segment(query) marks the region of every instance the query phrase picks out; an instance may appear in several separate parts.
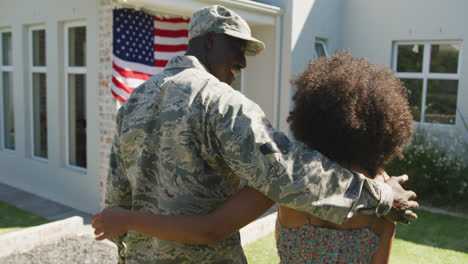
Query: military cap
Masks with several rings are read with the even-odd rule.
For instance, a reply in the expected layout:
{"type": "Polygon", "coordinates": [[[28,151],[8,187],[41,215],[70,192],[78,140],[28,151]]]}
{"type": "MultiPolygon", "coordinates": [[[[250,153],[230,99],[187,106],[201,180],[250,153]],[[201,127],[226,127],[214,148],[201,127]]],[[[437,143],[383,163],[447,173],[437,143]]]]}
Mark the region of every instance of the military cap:
{"type": "Polygon", "coordinates": [[[254,56],[258,55],[263,51],[265,47],[264,43],[252,37],[250,28],[246,21],[233,11],[225,7],[218,5],[211,5],[213,6],[206,7],[199,10],[194,13],[190,21],[189,32],[189,41],[194,38],[202,36],[208,32],[221,33],[237,38],[242,39],[247,41],[245,56],[254,56]]]}

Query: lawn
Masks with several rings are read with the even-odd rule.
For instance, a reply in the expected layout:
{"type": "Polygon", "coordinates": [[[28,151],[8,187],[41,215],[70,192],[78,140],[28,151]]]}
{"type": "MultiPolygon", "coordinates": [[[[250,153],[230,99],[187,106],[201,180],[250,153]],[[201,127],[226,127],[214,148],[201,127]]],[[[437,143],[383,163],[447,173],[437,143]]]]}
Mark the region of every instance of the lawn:
{"type": "MultiPolygon", "coordinates": [[[[468,263],[468,220],[461,218],[426,212],[427,211],[418,210],[419,219],[408,226],[398,225],[397,230],[396,239],[393,247],[391,261],[392,264],[402,264],[437,263],[439,264],[468,263]]],[[[264,264],[279,263],[279,259],[276,254],[274,232],[255,242],[244,247],[245,252],[249,263],[256,264],[264,264]]]]}
{"type": "Polygon", "coordinates": [[[42,217],[38,216],[17,208],[1,201],[0,202],[0,235],[30,227],[39,225],[44,224],[49,222],[48,220],[42,217]]]}

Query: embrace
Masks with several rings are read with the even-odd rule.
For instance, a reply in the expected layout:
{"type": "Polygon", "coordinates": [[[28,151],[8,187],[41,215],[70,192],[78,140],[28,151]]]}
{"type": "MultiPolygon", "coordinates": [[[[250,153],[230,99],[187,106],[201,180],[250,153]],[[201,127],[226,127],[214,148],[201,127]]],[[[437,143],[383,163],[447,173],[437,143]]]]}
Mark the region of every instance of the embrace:
{"type": "Polygon", "coordinates": [[[413,121],[408,105],[406,89],[388,68],[374,64],[362,58],[355,58],[345,51],[331,57],[312,60],[302,73],[294,77],[291,82],[297,89],[293,98],[294,106],[288,119],[295,140],[272,128],[260,107],[230,86],[238,72],[247,66],[245,56],[259,55],[265,47],[262,42],[252,37],[248,24],[239,15],[224,7],[216,5],[201,9],[194,13],[190,22],[188,50],[185,55],[172,58],[163,72],[152,77],[134,91],[129,99],[119,110],[111,154],[106,196],[106,208],[92,218],[97,240],[110,239],[118,246],[121,263],[247,263],[242,249],[238,230],[260,216],[276,202],[279,206],[276,233],[278,253],[282,263],[388,263],[397,222],[409,223],[408,218],[417,219],[412,209],[417,208],[416,194],[401,187],[407,176],[388,177],[383,169],[392,158],[401,155],[403,146],[411,138],[413,121]]]}

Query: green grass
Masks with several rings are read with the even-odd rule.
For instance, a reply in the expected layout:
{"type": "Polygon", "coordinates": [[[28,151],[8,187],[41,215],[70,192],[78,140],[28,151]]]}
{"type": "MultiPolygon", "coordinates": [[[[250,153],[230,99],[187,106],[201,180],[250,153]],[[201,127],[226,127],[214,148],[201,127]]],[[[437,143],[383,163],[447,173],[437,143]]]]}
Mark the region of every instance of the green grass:
{"type": "Polygon", "coordinates": [[[44,224],[49,222],[48,220],[42,217],[38,216],[17,208],[1,201],[0,202],[0,236],[7,233],[16,231],[30,227],[39,225],[44,224]]]}
{"type": "MultiPolygon", "coordinates": [[[[403,264],[436,263],[441,264],[464,263],[468,263],[468,220],[466,219],[431,213],[422,210],[418,210],[419,220],[415,221],[409,226],[397,225],[397,232],[393,247],[391,261],[392,264],[403,264]]],[[[256,264],[264,264],[279,263],[279,258],[277,257],[274,233],[272,233],[267,236],[255,242],[244,247],[245,252],[249,263],[256,264]]]]}
{"type": "Polygon", "coordinates": [[[268,264],[279,263],[279,258],[276,251],[276,245],[275,241],[274,232],[260,239],[253,243],[244,246],[244,250],[249,264],[268,264]]]}

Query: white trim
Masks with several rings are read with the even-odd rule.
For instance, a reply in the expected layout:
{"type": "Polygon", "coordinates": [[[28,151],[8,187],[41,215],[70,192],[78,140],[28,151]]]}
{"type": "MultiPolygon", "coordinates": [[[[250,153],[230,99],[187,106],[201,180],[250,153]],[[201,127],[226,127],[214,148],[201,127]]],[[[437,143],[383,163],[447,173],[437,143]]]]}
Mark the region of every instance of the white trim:
{"type": "Polygon", "coordinates": [[[30,66],[30,73],[47,73],[47,66],[30,66]]]}
{"type": "Polygon", "coordinates": [[[422,79],[426,76],[422,73],[402,73],[394,72],[394,75],[399,78],[416,79],[422,79]]]}
{"type": "MultiPolygon", "coordinates": [[[[282,15],[284,12],[280,7],[274,6],[254,1],[246,0],[200,0],[196,1],[190,0],[176,0],[182,5],[189,6],[196,6],[197,4],[201,4],[204,6],[211,4],[217,4],[231,8],[238,8],[254,12],[266,14],[274,16],[282,15]]],[[[117,0],[117,5],[132,6],[139,9],[149,4],[149,5],[154,4],[159,2],[163,5],[168,4],[177,5],[176,1],[170,0],[117,0]]]]}
{"type": "Polygon", "coordinates": [[[3,96],[4,92],[3,81],[3,72],[10,72],[14,79],[14,71],[13,60],[11,61],[11,65],[3,65],[3,45],[2,47],[3,41],[3,33],[10,33],[12,37],[10,44],[13,52],[13,32],[11,28],[0,29],[0,129],[1,133],[0,138],[0,150],[5,152],[14,153],[16,152],[16,136],[15,139],[15,149],[10,149],[5,147],[5,133],[4,128],[5,130],[4,124],[5,120],[4,115],[4,106],[3,104],[4,100],[3,96]]]}
{"type": "MultiPolygon", "coordinates": [[[[47,53],[45,60],[45,66],[33,66],[34,61],[33,32],[43,30],[45,34],[45,44],[47,48],[47,33],[44,25],[40,25],[38,26],[32,26],[28,28],[29,54],[28,53],[29,65],[29,90],[30,94],[29,98],[30,104],[29,110],[30,124],[30,130],[29,132],[31,145],[30,154],[33,159],[41,161],[48,161],[48,158],[49,142],[47,142],[47,158],[36,156],[34,152],[36,144],[35,137],[34,115],[35,111],[34,106],[34,89],[33,85],[34,81],[33,79],[34,73],[41,73],[45,74],[47,81],[47,53]]],[[[46,123],[48,118],[46,116],[46,123]]],[[[47,91],[47,84],[46,89],[47,91]]],[[[47,103],[47,96],[46,101],[47,103]]],[[[48,135],[45,136],[48,137],[48,135]]]]}
{"type": "Polygon", "coordinates": [[[45,163],[48,163],[48,159],[32,155],[31,159],[34,160],[45,163]]]}
{"type": "Polygon", "coordinates": [[[117,0],[116,6],[121,8],[126,7],[144,11],[153,15],[173,16],[174,14],[190,18],[194,11],[212,4],[219,4],[231,9],[232,9],[247,21],[251,25],[255,24],[274,25],[276,16],[282,15],[285,12],[279,7],[248,0],[176,0],[178,1],[170,0],[117,0]]]}
{"type": "MultiPolygon", "coordinates": [[[[425,121],[425,116],[427,96],[427,90],[428,80],[436,79],[443,80],[455,80],[459,81],[461,77],[460,74],[461,70],[462,52],[463,46],[461,40],[430,40],[426,41],[393,41],[393,56],[392,60],[394,73],[394,77],[405,79],[419,79],[423,81],[421,104],[420,120],[417,124],[437,125],[454,126],[456,123],[456,112],[455,115],[455,123],[453,124],[429,123],[425,121]],[[455,45],[459,45],[458,58],[457,73],[431,73],[430,70],[431,50],[433,45],[445,45],[443,44],[455,45]],[[407,45],[423,45],[423,51],[422,72],[397,72],[398,56],[398,46],[404,46],[407,45]]],[[[457,98],[460,85],[460,81],[457,90],[457,98]]],[[[458,109],[457,105],[456,109],[458,109]]]]}
{"type": "MultiPolygon", "coordinates": [[[[69,29],[76,27],[86,27],[86,34],[88,34],[87,26],[85,21],[74,21],[72,22],[65,22],[63,27],[64,31],[63,52],[64,50],[64,83],[61,87],[65,87],[64,95],[65,105],[65,118],[64,122],[65,128],[65,161],[66,167],[72,169],[77,170],[81,172],[87,172],[87,168],[83,168],[75,165],[70,164],[70,155],[69,153],[70,149],[69,132],[70,134],[69,123],[69,82],[68,78],[69,74],[85,74],[85,81],[87,78],[87,66],[73,67],[75,66],[69,66],[69,59],[68,55],[69,51],[69,44],[68,40],[69,36],[69,29]]],[[[86,49],[89,45],[88,37],[86,38],[86,49]]],[[[86,132],[87,134],[88,127],[86,127],[86,132]]],[[[87,59],[85,63],[88,63],[87,59]]],[[[88,151],[88,148],[85,149],[88,151]]]]}
{"type": "Polygon", "coordinates": [[[453,74],[433,73],[405,73],[397,72],[396,71],[395,76],[399,78],[416,79],[420,79],[424,78],[433,79],[452,80],[457,80],[461,77],[460,76],[459,74],[453,74]]]}
{"type": "MultiPolygon", "coordinates": [[[[11,65],[6,66],[4,65],[0,65],[1,71],[4,72],[12,72],[14,71],[14,67],[11,65]]],[[[1,55],[0,57],[1,59],[1,55]]]]}
{"type": "Polygon", "coordinates": [[[244,69],[241,69],[240,74],[240,92],[243,93],[244,93],[244,88],[245,90],[244,85],[244,69]]]}
{"type": "Polygon", "coordinates": [[[392,65],[391,69],[392,69],[395,76],[396,76],[397,72],[397,64],[398,44],[397,42],[393,42],[392,45],[392,65]]]}
{"type": "Polygon", "coordinates": [[[460,44],[464,41],[461,39],[455,39],[449,40],[451,39],[445,40],[432,40],[429,39],[425,40],[417,40],[413,41],[403,40],[398,40],[394,41],[396,44],[401,45],[416,45],[435,44],[460,44]]]}
{"type": "Polygon", "coordinates": [[[67,167],[68,168],[84,174],[88,173],[87,172],[87,168],[81,167],[74,165],[68,164],[67,167]]]}
{"type": "Polygon", "coordinates": [[[0,30],[0,132],[1,130],[0,137],[0,150],[5,150],[4,145],[4,118],[3,107],[4,109],[3,102],[3,70],[5,66],[3,66],[3,45],[2,47],[3,42],[2,37],[3,39],[3,32],[10,32],[12,31],[0,30]]]}
{"type": "Polygon", "coordinates": [[[318,54],[316,53],[315,44],[320,44],[324,50],[325,54],[325,58],[326,57],[328,58],[329,56],[327,48],[327,45],[325,40],[320,38],[316,38],[314,44],[314,51],[316,58],[319,58],[318,54]]]}
{"type": "Polygon", "coordinates": [[[67,68],[67,73],[76,74],[85,74],[87,73],[87,69],[86,66],[82,67],[84,66],[76,67],[69,66],[65,68],[67,68]]]}
{"type": "MultiPolygon", "coordinates": [[[[424,44],[423,49],[424,50],[423,59],[422,70],[423,76],[427,76],[428,72],[429,72],[428,67],[429,69],[428,65],[430,65],[430,45],[428,45],[424,44]]],[[[423,82],[422,92],[421,111],[421,118],[420,122],[424,122],[425,120],[426,103],[427,95],[427,79],[428,78],[424,77],[423,82]]]]}

